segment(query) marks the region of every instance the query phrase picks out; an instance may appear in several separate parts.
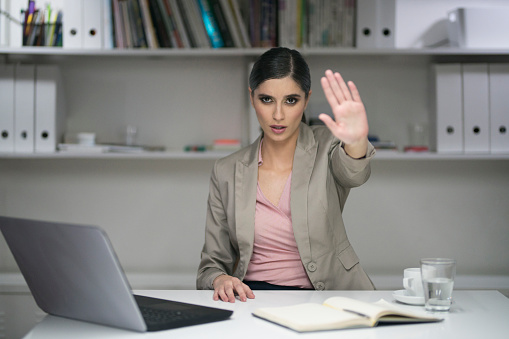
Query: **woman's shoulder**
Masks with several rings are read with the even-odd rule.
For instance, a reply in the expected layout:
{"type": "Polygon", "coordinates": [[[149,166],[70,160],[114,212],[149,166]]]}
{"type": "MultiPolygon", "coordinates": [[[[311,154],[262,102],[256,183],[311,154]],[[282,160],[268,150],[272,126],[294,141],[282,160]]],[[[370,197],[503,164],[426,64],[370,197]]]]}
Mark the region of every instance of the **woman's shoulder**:
{"type": "Polygon", "coordinates": [[[252,144],[244,147],[239,150],[232,153],[222,158],[217,160],[215,166],[217,170],[226,171],[229,169],[233,170],[235,166],[239,161],[247,165],[255,160],[256,158],[259,141],[256,141],[252,144]]]}
{"type": "Polygon", "coordinates": [[[305,133],[309,135],[309,136],[304,138],[309,140],[309,137],[311,135],[315,142],[319,144],[330,144],[339,142],[340,141],[336,138],[334,136],[328,128],[324,125],[305,125],[304,129],[308,130],[305,133]]]}

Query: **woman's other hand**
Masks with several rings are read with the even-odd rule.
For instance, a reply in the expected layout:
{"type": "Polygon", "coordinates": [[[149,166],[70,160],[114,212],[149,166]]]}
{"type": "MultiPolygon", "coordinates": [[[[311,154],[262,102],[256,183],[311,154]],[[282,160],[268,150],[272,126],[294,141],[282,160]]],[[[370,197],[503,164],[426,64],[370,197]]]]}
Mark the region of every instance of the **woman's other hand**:
{"type": "Polygon", "coordinates": [[[326,114],[320,114],[319,117],[330,130],[333,135],[344,143],[344,148],[347,154],[354,158],[361,158],[366,155],[368,142],[367,138],[369,129],[366,112],[357,88],[354,83],[350,80],[347,85],[340,74],[327,70],[324,77],[321,78],[321,84],[325,95],[331,107],[334,118],[334,120],[326,114]]]}
{"type": "Polygon", "coordinates": [[[214,279],[213,283],[214,291],[213,300],[221,300],[225,302],[235,303],[235,295],[238,295],[240,300],[244,302],[248,299],[247,298],[251,299],[255,298],[254,294],[250,288],[245,284],[237,278],[227,275],[220,275],[214,279]]]}

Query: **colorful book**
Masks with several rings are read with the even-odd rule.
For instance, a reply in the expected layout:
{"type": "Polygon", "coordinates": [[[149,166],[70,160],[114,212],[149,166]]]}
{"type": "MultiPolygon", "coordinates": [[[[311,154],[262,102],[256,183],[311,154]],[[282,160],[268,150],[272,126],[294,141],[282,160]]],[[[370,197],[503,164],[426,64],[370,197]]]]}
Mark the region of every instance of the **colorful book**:
{"type": "Polygon", "coordinates": [[[208,0],[197,0],[197,1],[205,28],[213,48],[220,48],[225,46],[223,39],[221,35],[219,27],[215,19],[211,8],[208,0]]]}

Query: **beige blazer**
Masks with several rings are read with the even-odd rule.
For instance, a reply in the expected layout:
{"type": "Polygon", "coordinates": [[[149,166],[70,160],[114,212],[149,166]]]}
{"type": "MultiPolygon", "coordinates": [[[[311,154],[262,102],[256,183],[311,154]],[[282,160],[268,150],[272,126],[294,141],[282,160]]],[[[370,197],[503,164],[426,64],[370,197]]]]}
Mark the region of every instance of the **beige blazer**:
{"type": "MultiPolygon", "coordinates": [[[[357,256],[349,242],[342,219],[342,211],[350,189],[366,182],[370,174],[369,160],[375,155],[374,147],[370,145],[365,159],[353,159],[345,153],[340,141],[333,137],[329,130],[323,126],[309,126],[301,124],[294,158],[291,187],[291,214],[294,233],[301,259],[310,280],[316,290],[332,290],[353,289],[357,290],[374,289],[373,284],[361,267],[357,256]]],[[[206,224],[205,243],[202,252],[197,278],[197,289],[212,289],[213,279],[222,274],[228,274],[243,280],[253,251],[255,210],[258,170],[258,150],[261,136],[255,143],[227,157],[217,161],[211,175],[206,224]]]]}

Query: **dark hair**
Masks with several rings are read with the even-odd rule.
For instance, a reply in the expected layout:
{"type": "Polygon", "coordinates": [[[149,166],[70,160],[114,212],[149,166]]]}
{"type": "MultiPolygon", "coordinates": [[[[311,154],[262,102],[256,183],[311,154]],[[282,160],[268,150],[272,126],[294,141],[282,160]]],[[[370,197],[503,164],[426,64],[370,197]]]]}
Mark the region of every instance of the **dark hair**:
{"type": "Polygon", "coordinates": [[[250,74],[249,81],[249,86],[253,92],[262,83],[267,80],[274,79],[281,79],[290,76],[305,93],[306,100],[308,96],[311,88],[311,79],[308,65],[300,53],[295,50],[283,47],[275,47],[277,48],[272,48],[261,55],[255,63],[250,74]]]}

